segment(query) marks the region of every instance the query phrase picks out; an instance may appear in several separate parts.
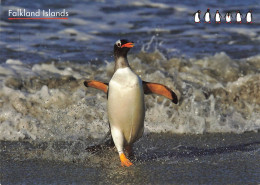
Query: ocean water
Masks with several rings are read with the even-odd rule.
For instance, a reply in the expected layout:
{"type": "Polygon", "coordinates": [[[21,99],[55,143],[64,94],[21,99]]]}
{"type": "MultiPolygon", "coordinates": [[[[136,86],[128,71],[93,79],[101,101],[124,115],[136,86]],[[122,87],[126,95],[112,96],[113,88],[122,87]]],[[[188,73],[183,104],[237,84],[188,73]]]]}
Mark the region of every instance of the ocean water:
{"type": "Polygon", "coordinates": [[[259,151],[260,147],[260,36],[260,1],[160,1],[80,1],[55,1],[1,1],[0,36],[0,130],[1,178],[2,184],[33,183],[41,184],[52,183],[98,183],[97,176],[108,183],[138,183],[203,184],[255,184],[260,183],[259,151]],[[116,41],[123,38],[134,41],[136,46],[129,52],[128,60],[132,68],[143,80],[165,84],[176,92],[180,100],[178,105],[173,104],[168,100],[156,95],[145,95],[146,112],[144,137],[139,140],[135,147],[136,155],[135,166],[128,169],[120,168],[118,154],[112,149],[104,149],[93,154],[85,150],[89,146],[102,143],[109,130],[106,103],[106,94],[94,89],[84,87],[83,80],[92,79],[108,82],[113,74],[114,63],[113,58],[113,46],[116,41]],[[8,20],[8,10],[15,10],[20,8],[32,11],[39,9],[58,11],[66,10],[69,14],[68,20],[8,20]],[[217,24],[194,23],[192,14],[200,9],[203,16],[207,8],[211,8],[212,18],[218,9],[223,17],[226,11],[233,11],[233,22],[217,24]],[[235,23],[235,10],[240,10],[244,16],[249,9],[253,11],[253,24],[247,24],[244,18],[242,24],[235,23]]]}

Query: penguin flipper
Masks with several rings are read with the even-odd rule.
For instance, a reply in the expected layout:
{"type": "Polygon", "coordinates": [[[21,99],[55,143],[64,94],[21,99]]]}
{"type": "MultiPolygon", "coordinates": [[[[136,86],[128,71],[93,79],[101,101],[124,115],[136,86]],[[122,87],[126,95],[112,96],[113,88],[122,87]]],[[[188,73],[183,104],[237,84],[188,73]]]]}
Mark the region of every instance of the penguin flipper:
{"type": "Polygon", "coordinates": [[[108,92],[108,83],[104,83],[99,81],[93,80],[86,80],[85,82],[84,80],[84,85],[87,87],[92,87],[96,89],[100,90],[106,93],[108,92]]]}
{"type": "Polygon", "coordinates": [[[153,93],[156,94],[161,95],[169,99],[174,103],[177,104],[178,102],[178,98],[177,96],[171,89],[164,85],[156,83],[152,83],[143,81],[143,86],[144,92],[145,94],[149,94],[153,93]]]}

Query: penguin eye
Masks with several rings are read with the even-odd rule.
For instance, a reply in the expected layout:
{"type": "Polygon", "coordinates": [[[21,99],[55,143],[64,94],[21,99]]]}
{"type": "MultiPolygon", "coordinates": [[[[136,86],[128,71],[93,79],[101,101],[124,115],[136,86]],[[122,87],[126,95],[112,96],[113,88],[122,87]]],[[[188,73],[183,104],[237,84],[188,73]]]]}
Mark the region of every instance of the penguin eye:
{"type": "Polygon", "coordinates": [[[117,43],[117,46],[120,47],[121,47],[121,43],[117,43]]]}

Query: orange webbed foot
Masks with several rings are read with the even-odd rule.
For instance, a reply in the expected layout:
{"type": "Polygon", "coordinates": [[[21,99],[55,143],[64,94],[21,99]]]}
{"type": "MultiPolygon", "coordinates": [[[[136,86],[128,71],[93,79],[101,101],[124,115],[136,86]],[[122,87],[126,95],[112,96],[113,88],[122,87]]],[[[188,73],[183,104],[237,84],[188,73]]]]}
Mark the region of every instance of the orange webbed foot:
{"type": "Polygon", "coordinates": [[[121,166],[126,167],[124,166],[128,167],[133,165],[133,163],[131,163],[129,159],[128,160],[123,152],[121,155],[120,153],[121,166]]]}

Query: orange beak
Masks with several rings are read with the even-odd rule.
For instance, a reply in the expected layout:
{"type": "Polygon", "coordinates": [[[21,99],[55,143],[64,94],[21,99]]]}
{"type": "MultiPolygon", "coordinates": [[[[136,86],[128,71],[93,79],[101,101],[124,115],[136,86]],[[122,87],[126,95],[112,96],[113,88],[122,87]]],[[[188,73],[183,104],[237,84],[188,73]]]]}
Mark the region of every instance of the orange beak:
{"type": "Polygon", "coordinates": [[[121,46],[121,48],[125,47],[130,48],[134,47],[134,43],[133,42],[129,42],[121,46]]]}

